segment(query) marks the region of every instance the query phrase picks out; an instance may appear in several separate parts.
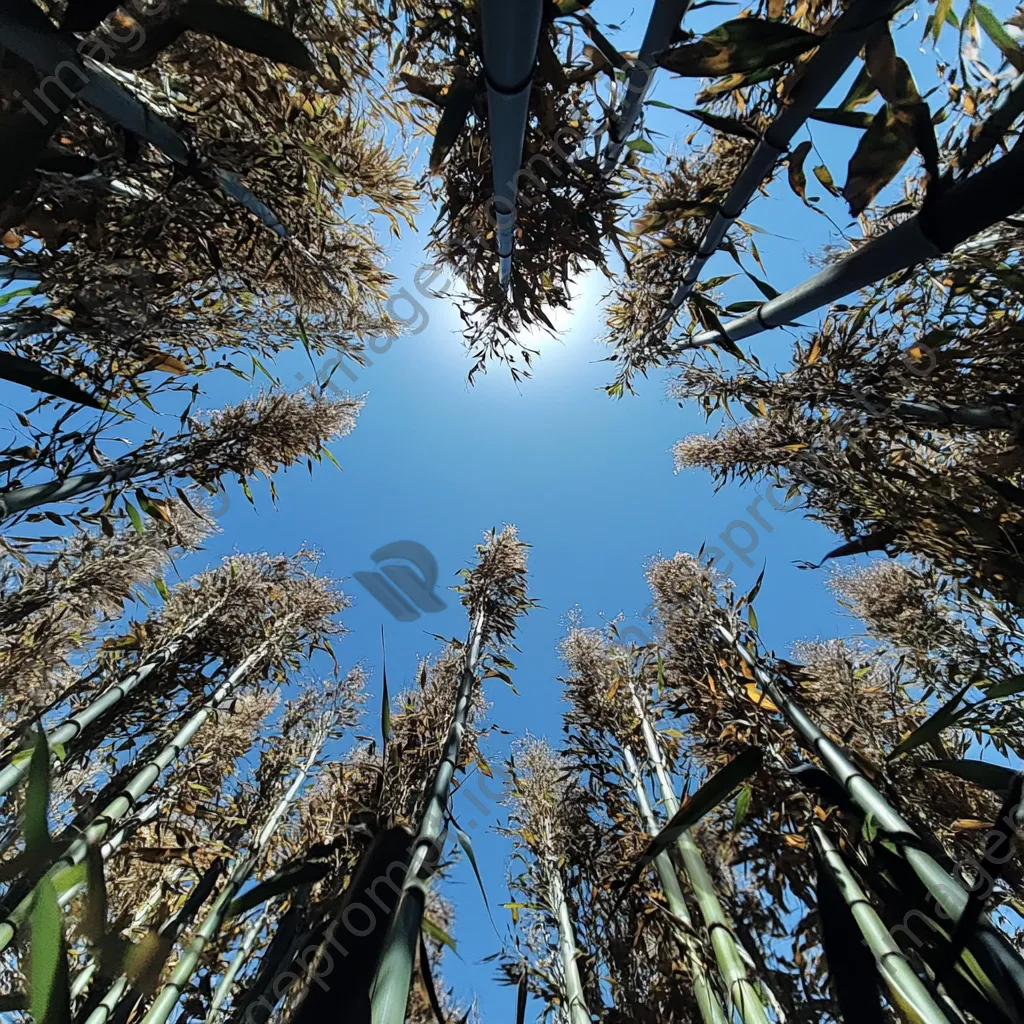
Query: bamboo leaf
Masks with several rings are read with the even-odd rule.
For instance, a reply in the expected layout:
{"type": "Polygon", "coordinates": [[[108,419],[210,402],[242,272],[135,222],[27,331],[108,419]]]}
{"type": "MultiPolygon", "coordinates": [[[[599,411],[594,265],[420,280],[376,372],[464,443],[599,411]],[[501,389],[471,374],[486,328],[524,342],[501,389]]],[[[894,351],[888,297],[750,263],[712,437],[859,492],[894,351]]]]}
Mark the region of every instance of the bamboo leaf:
{"type": "Polygon", "coordinates": [[[278,873],[253,887],[232,901],[227,910],[227,918],[239,916],[275,897],[283,894],[301,885],[314,884],[329,875],[332,869],[329,863],[310,862],[278,873]]]}
{"type": "Polygon", "coordinates": [[[52,880],[44,877],[36,887],[30,919],[31,943],[29,957],[29,1000],[32,1019],[38,1024],[70,1024],[72,1018],[67,959],[61,912],[52,880]]]}
{"type": "Polygon", "coordinates": [[[860,69],[853,83],[839,106],[840,110],[848,112],[853,111],[859,106],[869,101],[877,92],[876,84],[872,79],[865,64],[860,69]]]}
{"type": "Polygon", "coordinates": [[[48,816],[50,796],[50,761],[51,755],[47,735],[40,729],[33,749],[29,766],[23,821],[26,860],[30,863],[36,858],[43,859],[48,855],[50,847],[48,816]]]}
{"type": "Polygon", "coordinates": [[[834,181],[830,172],[825,165],[818,165],[813,168],[813,173],[817,179],[828,192],[834,196],[838,196],[841,194],[839,190],[835,185],[834,181]]]}
{"type": "Polygon", "coordinates": [[[316,65],[303,43],[289,31],[241,8],[208,0],[190,0],[179,16],[187,28],[213,37],[235,48],[309,72],[316,71],[316,65]]]}
{"type": "Polygon", "coordinates": [[[971,7],[975,17],[987,35],[1017,72],[1024,73],[1024,51],[1007,31],[999,19],[989,7],[972,0],[971,7]]]}
{"type": "Polygon", "coordinates": [[[915,143],[911,124],[904,118],[897,116],[886,103],[875,115],[870,125],[862,137],[849,163],[843,194],[849,205],[851,215],[855,216],[862,212],[882,189],[895,177],[914,151],[915,143]]]}
{"type": "Polygon", "coordinates": [[[0,353],[0,378],[36,391],[67,400],[77,404],[101,410],[106,408],[106,402],[91,395],[75,384],[50,372],[34,361],[8,353],[0,353]]]}
{"type": "Polygon", "coordinates": [[[788,160],[788,179],[790,188],[806,203],[806,175],[803,168],[804,161],[811,148],[811,141],[803,141],[790,154],[788,160]]]}
{"type": "Polygon", "coordinates": [[[964,697],[974,684],[968,683],[949,699],[945,704],[920,726],[906,737],[887,755],[886,760],[891,761],[920,746],[937,738],[944,729],[953,724],[958,716],[958,709],[964,697]]]}
{"type": "Polygon", "coordinates": [[[974,759],[933,759],[922,762],[923,766],[947,772],[987,790],[1003,793],[1007,792],[1019,773],[1011,768],[974,759]]]}
{"type": "Polygon", "coordinates": [[[458,77],[452,83],[446,96],[440,120],[436,129],[429,162],[430,169],[437,171],[463,131],[473,107],[476,93],[477,83],[474,78],[458,77]]]}
{"type": "Polygon", "coordinates": [[[861,129],[866,129],[870,127],[875,116],[867,112],[847,111],[837,108],[819,108],[809,115],[810,119],[833,124],[861,129]]]}
{"type": "Polygon", "coordinates": [[[732,826],[732,831],[736,831],[742,824],[746,816],[752,797],[752,787],[748,784],[741,789],[737,797],[732,826]]]}
{"type": "Polygon", "coordinates": [[[1014,675],[1009,678],[998,683],[994,683],[984,691],[986,700],[992,700],[1019,693],[1024,690],[1024,673],[1014,675]]]}
{"type": "Polygon", "coordinates": [[[747,748],[708,780],[684,803],[647,847],[624,884],[616,904],[616,910],[628,892],[651,862],[661,853],[678,840],[681,835],[718,806],[728,800],[737,787],[758,770],[763,761],[763,751],[758,747],[747,748]]]}
{"type": "Polygon", "coordinates": [[[761,135],[754,129],[738,119],[708,112],[698,109],[690,109],[674,108],[700,121],[709,127],[727,134],[736,136],[757,142],[761,140],[761,135]]]}
{"type": "Polygon", "coordinates": [[[696,42],[684,44],[667,50],[658,60],[659,65],[675,73],[688,77],[714,77],[752,72],[791,60],[800,54],[820,44],[820,38],[787,23],[751,18],[741,18],[727,22],[708,33],[696,42]]]}
{"type": "Polygon", "coordinates": [[[432,1011],[438,1024],[447,1024],[436,991],[431,971],[430,960],[422,928],[419,937],[419,969],[432,1011]]]}
{"type": "Polygon", "coordinates": [[[652,143],[642,137],[627,141],[626,146],[632,151],[647,154],[651,154],[655,153],[655,149],[652,143]]]}
{"type": "Polygon", "coordinates": [[[386,657],[384,631],[383,625],[381,631],[382,655],[382,687],[381,710],[381,731],[383,742],[386,746],[391,737],[391,712],[386,670],[386,657]]]}
{"type": "Polygon", "coordinates": [[[93,946],[101,946],[105,937],[108,915],[108,901],[103,860],[100,848],[90,844],[87,851],[85,863],[87,891],[82,919],[82,932],[93,946]]]}
{"type": "Polygon", "coordinates": [[[497,929],[491,911],[484,885],[470,837],[455,824],[456,835],[470,862],[483,898],[487,914],[497,935],[497,929]]]}
{"type": "Polygon", "coordinates": [[[124,499],[125,507],[130,521],[137,533],[141,535],[145,532],[145,526],[138,510],[128,499],[124,499]]]}
{"type": "Polygon", "coordinates": [[[452,951],[457,953],[457,945],[454,939],[442,928],[437,924],[426,914],[423,919],[422,926],[423,931],[430,937],[436,941],[452,949],[452,951]]]}
{"type": "Polygon", "coordinates": [[[953,0],[937,0],[936,7],[932,17],[931,33],[934,45],[938,43],[942,29],[946,22],[948,15],[952,13],[953,0]]]}

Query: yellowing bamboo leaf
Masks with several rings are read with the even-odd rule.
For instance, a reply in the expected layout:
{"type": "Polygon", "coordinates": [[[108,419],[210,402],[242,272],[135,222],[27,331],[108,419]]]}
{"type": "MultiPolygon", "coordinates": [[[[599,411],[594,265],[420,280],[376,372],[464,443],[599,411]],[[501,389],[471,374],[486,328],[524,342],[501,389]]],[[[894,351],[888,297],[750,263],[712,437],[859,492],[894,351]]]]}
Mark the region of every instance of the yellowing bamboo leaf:
{"type": "Polygon", "coordinates": [[[811,147],[811,142],[806,140],[796,147],[791,153],[788,160],[788,180],[791,188],[800,198],[806,202],[806,175],[803,168],[804,161],[811,147]]]}
{"type": "Polygon", "coordinates": [[[748,698],[754,703],[770,712],[776,712],[779,710],[775,704],[762,693],[754,682],[746,684],[745,688],[748,698]]]}
{"type": "Polygon", "coordinates": [[[659,64],[668,70],[687,77],[714,77],[755,71],[788,61],[818,45],[819,38],[790,24],[753,18],[739,18],[720,25],[697,41],[672,48],[662,54],[659,64]]]}

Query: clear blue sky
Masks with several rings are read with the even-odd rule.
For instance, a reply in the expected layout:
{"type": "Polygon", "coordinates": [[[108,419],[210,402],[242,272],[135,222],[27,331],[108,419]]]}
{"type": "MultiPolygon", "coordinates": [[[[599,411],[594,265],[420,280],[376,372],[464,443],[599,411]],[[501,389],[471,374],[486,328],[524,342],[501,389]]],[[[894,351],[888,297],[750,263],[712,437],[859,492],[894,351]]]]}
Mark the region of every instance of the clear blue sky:
{"type": "MultiPolygon", "coordinates": [[[[396,622],[351,578],[353,571],[373,569],[370,553],[387,542],[409,539],[424,543],[437,557],[443,587],[456,583],[455,572],[470,561],[482,530],[511,521],[531,545],[529,585],[542,606],[521,624],[515,680],[518,698],[496,679],[487,682],[495,720],[504,729],[560,739],[561,698],[556,648],[567,611],[578,604],[590,625],[622,612],[636,624],[649,598],[642,571],[646,558],[710,544],[736,519],[752,520],[746,510],[756,492],[732,485],[716,495],[703,473],[674,475],[670,448],[679,437],[705,428],[698,410],[682,410],[664,396],[664,379],[640,380],[638,396],[613,402],[599,389],[610,380],[598,303],[607,285],[598,273],[580,281],[575,310],[557,319],[558,340],[543,340],[534,378],[517,388],[499,366],[470,388],[456,313],[445,299],[428,302],[429,325],[417,335],[400,338],[350,387],[368,398],[354,434],[331,447],[345,471],[324,463],[311,478],[301,469],[276,480],[280,500],[275,511],[265,487],[255,489],[258,509],[251,508],[235,487],[218,535],[181,570],[191,571],[234,550],[293,551],[303,543],[322,550],[324,570],[344,579],[356,603],[344,620],[351,634],[335,648],[344,664],[362,661],[372,671],[371,690],[379,694],[379,627],[386,624],[391,693],[413,683],[417,657],[438,649],[429,633],[464,636],[466,621],[453,593],[447,610],[409,623],[396,622]]],[[[761,504],[771,532],[761,527],[752,567],[736,559],[732,575],[744,589],[767,567],[757,611],[765,643],[784,653],[795,640],[850,632],[824,585],[824,572],[797,571],[793,560],[816,560],[833,545],[829,534],[797,513],[776,512],[761,504]]],[[[445,979],[460,1000],[477,995],[484,1019],[513,1020],[515,991],[493,985],[494,967],[478,961],[498,948],[469,866],[457,864],[444,888],[457,907],[455,933],[462,959],[446,956],[445,979]]],[[[812,272],[806,257],[837,236],[827,220],[804,206],[788,191],[784,171],[769,199],[758,198],[748,219],[769,233],[756,237],[773,286],[785,290],[812,272]]],[[[504,882],[508,844],[490,831],[496,816],[471,831],[499,929],[509,925],[504,882]]],[[[840,185],[858,132],[815,123],[812,138],[840,185]]],[[[681,114],[652,109],[648,123],[666,135],[654,141],[662,151],[678,149],[696,124],[681,114]]],[[[401,286],[411,288],[415,268],[425,262],[421,238],[411,234],[395,247],[391,268],[401,286]]],[[[931,59],[917,51],[924,17],[898,36],[899,49],[913,62],[923,92],[934,83],[931,59]]],[[[624,50],[637,47],[650,5],[644,1],[612,36],[624,50]]],[[[225,373],[223,380],[204,379],[210,408],[240,397],[246,386],[225,373]]],[[[761,361],[786,360],[791,338],[779,330],[754,342],[761,361]]],[[[684,106],[691,105],[692,87],[662,74],[652,96],[684,106]]],[[[302,353],[280,359],[275,370],[288,387],[309,365],[302,353]]],[[[687,24],[704,30],[734,15],[730,8],[700,10],[687,24]]],[[[730,302],[757,296],[740,278],[725,287],[730,302]]],[[[821,204],[844,228],[850,222],[840,201],[826,197],[821,204]]],[[[705,274],[730,273],[736,267],[727,258],[710,266],[705,274]]],[[[594,16],[616,19],[622,13],[599,1],[594,16]]],[[[824,195],[812,174],[813,156],[807,162],[810,195],[824,195]]],[[[495,741],[487,753],[499,763],[506,749],[495,741]]],[[[456,802],[464,828],[474,811],[456,802]]],[[[372,698],[368,717],[376,728],[378,699],[372,698]]],[[[992,5],[1003,18],[1013,9],[1006,1],[992,5]]],[[[954,34],[947,29],[942,48],[950,51],[954,34]]],[[[420,219],[425,230],[435,213],[427,209],[420,219]]],[[[836,89],[841,97],[852,75],[836,89]]]]}

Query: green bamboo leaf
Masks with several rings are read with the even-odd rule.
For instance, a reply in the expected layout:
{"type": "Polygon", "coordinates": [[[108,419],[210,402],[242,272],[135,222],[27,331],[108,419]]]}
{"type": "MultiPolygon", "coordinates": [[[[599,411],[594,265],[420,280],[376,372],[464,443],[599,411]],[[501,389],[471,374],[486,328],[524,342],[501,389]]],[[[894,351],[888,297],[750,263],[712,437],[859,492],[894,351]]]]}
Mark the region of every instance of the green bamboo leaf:
{"type": "Polygon", "coordinates": [[[331,864],[311,862],[278,873],[254,886],[232,901],[227,910],[227,917],[232,918],[246,913],[250,910],[275,897],[283,894],[301,885],[314,884],[327,876],[331,870],[331,864]]]}
{"type": "Polygon", "coordinates": [[[50,750],[47,735],[40,729],[31,757],[28,773],[27,787],[23,817],[23,834],[25,842],[25,857],[30,863],[35,858],[44,858],[49,854],[50,842],[48,812],[50,797],[50,750]]]}
{"type": "Polygon", "coordinates": [[[752,605],[747,605],[747,615],[749,623],[753,630],[757,631],[759,627],[756,613],[752,605]]]}
{"type": "Polygon", "coordinates": [[[436,130],[430,155],[429,164],[431,170],[438,169],[462,133],[473,109],[477,86],[476,79],[460,76],[452,82],[444,99],[444,106],[436,130]]]}
{"type": "Polygon", "coordinates": [[[422,924],[422,928],[425,933],[436,941],[452,949],[452,951],[457,953],[457,945],[454,939],[442,928],[428,916],[425,914],[422,924]]]}
{"type": "Polygon", "coordinates": [[[1024,691],[1024,674],[1016,674],[1001,682],[992,684],[984,691],[986,700],[992,700],[1016,694],[1024,691]]]}
{"type": "Polygon", "coordinates": [[[421,927],[419,938],[419,954],[418,965],[421,977],[428,996],[428,1001],[434,1014],[437,1024],[448,1024],[441,1008],[432,976],[430,958],[424,937],[424,932],[421,927]]]}
{"type": "Polygon", "coordinates": [[[145,532],[145,527],[141,516],[138,510],[129,500],[125,498],[124,502],[129,519],[136,532],[141,535],[145,532]]]}
{"type": "Polygon", "coordinates": [[[652,143],[645,139],[641,138],[637,138],[627,142],[626,145],[632,151],[647,154],[651,154],[655,153],[655,149],[652,143]]]}
{"type": "Polygon", "coordinates": [[[978,22],[986,34],[999,49],[1016,71],[1024,73],[1024,51],[1010,35],[994,12],[985,5],[972,0],[971,8],[978,22]]]}
{"type": "Polygon", "coordinates": [[[640,858],[623,886],[616,904],[616,910],[628,892],[651,862],[663,851],[667,849],[678,840],[680,836],[718,806],[728,800],[737,787],[758,770],[763,761],[763,751],[758,747],[748,747],[728,764],[709,779],[682,805],[665,826],[652,840],[640,858]]]}
{"type": "Polygon", "coordinates": [[[700,40],[672,48],[663,53],[658,61],[659,65],[675,73],[689,77],[715,77],[733,74],[745,74],[788,61],[820,44],[820,38],[785,22],[770,21],[754,18],[740,18],[725,23],[703,36],[700,40]]]}
{"type": "Polygon", "coordinates": [[[810,119],[860,129],[866,129],[870,127],[875,115],[865,112],[857,111],[847,111],[837,108],[819,108],[809,115],[810,119]]]}
{"type": "Polygon", "coordinates": [[[843,111],[853,111],[857,107],[870,100],[877,92],[876,84],[872,81],[866,66],[862,66],[846,95],[840,104],[839,109],[843,111]]]}
{"type": "Polygon", "coordinates": [[[498,934],[496,926],[492,915],[484,885],[470,837],[453,822],[458,840],[470,862],[480,889],[488,916],[496,934],[498,934]]]}
{"type": "Polygon", "coordinates": [[[916,748],[937,738],[942,731],[955,722],[958,716],[958,709],[964,697],[974,684],[969,683],[964,686],[937,711],[919,727],[903,739],[887,756],[886,760],[893,760],[916,748]]]}
{"type": "Polygon", "coordinates": [[[752,797],[752,788],[749,784],[741,789],[737,798],[732,827],[734,832],[740,827],[746,816],[752,797]]]}
{"type": "Polygon", "coordinates": [[[934,44],[938,43],[942,29],[946,22],[948,15],[952,13],[953,0],[937,0],[936,7],[932,17],[931,32],[934,44]]]}
{"type": "Polygon", "coordinates": [[[36,887],[30,919],[31,944],[29,954],[29,1002],[33,1021],[37,1024],[70,1024],[72,1018],[67,959],[61,912],[52,880],[44,876],[36,887]]]}
{"type": "Polygon", "coordinates": [[[1007,791],[1019,773],[1011,768],[974,759],[933,759],[922,762],[924,766],[947,772],[987,790],[1003,793],[1007,791]]]}
{"type": "Polygon", "coordinates": [[[89,942],[96,946],[101,945],[105,937],[108,915],[108,901],[103,858],[99,848],[93,845],[89,845],[85,862],[86,871],[87,893],[82,920],[82,931],[89,942]]]}
{"type": "Polygon", "coordinates": [[[316,65],[303,43],[289,31],[241,8],[208,0],[190,0],[179,16],[184,25],[194,31],[209,35],[231,46],[304,71],[316,71],[316,65]]]}
{"type": "Polygon", "coordinates": [[[102,410],[106,408],[106,402],[91,395],[75,384],[49,371],[34,361],[8,353],[0,353],[0,378],[36,391],[64,399],[80,405],[102,410]]]}

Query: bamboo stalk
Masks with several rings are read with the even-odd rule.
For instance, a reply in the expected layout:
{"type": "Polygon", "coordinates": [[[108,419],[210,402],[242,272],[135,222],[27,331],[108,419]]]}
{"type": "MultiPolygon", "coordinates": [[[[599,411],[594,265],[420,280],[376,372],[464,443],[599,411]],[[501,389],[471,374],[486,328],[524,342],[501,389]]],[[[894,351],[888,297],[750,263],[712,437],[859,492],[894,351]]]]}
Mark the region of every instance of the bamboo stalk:
{"type": "Polygon", "coordinates": [[[304,763],[260,830],[248,854],[237,862],[221,892],[196,931],[189,945],[179,959],[169,979],[160,991],[143,1019],[142,1024],[164,1024],[170,1018],[184,989],[189,982],[207,945],[214,940],[226,918],[228,908],[265,854],[267,846],[297,797],[322,750],[327,738],[324,734],[310,751],[304,763]]]}
{"type": "Polygon", "coordinates": [[[605,175],[611,173],[620,158],[626,142],[639,117],[643,103],[653,81],[659,53],[669,46],[673,32],[680,24],[690,5],[691,0],[655,0],[654,5],[637,58],[633,61],[628,80],[627,89],[621,106],[609,124],[609,141],[603,156],[602,171],[605,175]]]}
{"type": "MultiPolygon", "coordinates": [[[[543,865],[543,870],[547,880],[552,911],[556,921],[563,980],[565,1005],[567,1009],[570,1024],[591,1024],[592,1016],[587,1006],[577,963],[579,954],[560,871],[557,864],[551,864],[546,856],[543,865]]],[[[554,846],[549,822],[547,825],[548,851],[554,846]]]]}
{"type": "MultiPolygon", "coordinates": [[[[267,653],[267,644],[262,644],[259,649],[246,657],[203,704],[145,766],[133,776],[124,789],[85,825],[60,858],[43,875],[52,882],[63,869],[84,862],[89,848],[105,838],[113,826],[130,813],[137,802],[158,780],[164,769],[171,764],[216,709],[229,698],[248,673],[267,653]]],[[[6,948],[27,920],[32,908],[35,890],[34,886],[0,924],[0,949],[6,948]]]]}
{"type": "Polygon", "coordinates": [[[518,184],[530,97],[543,11],[542,0],[520,0],[516,4],[503,0],[481,0],[482,54],[487,90],[495,214],[495,236],[500,265],[500,282],[505,285],[511,273],[518,184]]]}
{"type": "MultiPolygon", "coordinates": [[[[158,934],[168,945],[168,951],[189,926],[200,908],[213,890],[222,871],[219,861],[215,861],[191,888],[183,904],[158,928],[158,934]]],[[[95,1006],[86,1019],[85,1024],[104,1024],[112,1018],[126,997],[130,997],[136,1006],[140,994],[132,988],[128,974],[121,973],[111,984],[101,1000],[95,1006]]],[[[181,879],[185,872],[184,868],[178,867],[174,877],[175,882],[181,879]]]]}
{"type": "Polygon", "coordinates": [[[131,459],[116,463],[110,469],[93,471],[26,487],[10,489],[0,492],[0,520],[42,505],[64,501],[109,485],[152,475],[162,476],[183,465],[187,459],[187,453],[178,452],[164,457],[148,459],[131,459]]]}
{"type": "Polygon", "coordinates": [[[706,331],[692,337],[681,349],[717,344],[724,339],[735,342],[794,321],[861,288],[947,252],[989,226],[1015,213],[1024,203],[1024,146],[1018,142],[1010,153],[949,188],[918,213],[792,289],[759,305],[755,310],[723,325],[722,331],[706,331]]]}
{"type": "MultiPolygon", "coordinates": [[[[191,641],[222,605],[222,600],[197,618],[147,661],[117,683],[107,687],[83,709],[70,716],[51,730],[47,730],[46,735],[51,750],[57,744],[66,744],[78,736],[91,724],[126,697],[153,673],[169,665],[187,642],[191,641]]],[[[0,795],[7,793],[24,778],[28,771],[30,759],[24,757],[21,761],[9,763],[0,772],[0,795]]]]}
{"type": "Polygon", "coordinates": [[[465,647],[466,656],[453,714],[441,761],[429,788],[428,799],[403,885],[403,892],[386,937],[384,948],[373,982],[371,997],[372,1024],[403,1024],[405,1016],[424,908],[425,892],[424,887],[444,849],[444,820],[453,776],[459,760],[463,736],[467,728],[484,632],[484,613],[482,609],[476,613],[465,647]]]}
{"type": "MultiPolygon", "coordinates": [[[[937,904],[945,918],[954,925],[961,918],[969,897],[964,889],[924,847],[921,839],[908,822],[890,805],[876,788],[848,758],[842,748],[831,740],[760,664],[755,656],[724,626],[717,625],[718,632],[738,653],[751,670],[762,689],[793,728],[803,745],[816,754],[829,774],[842,785],[853,801],[898,845],[905,860],[937,904]]],[[[987,919],[982,919],[982,926],[977,929],[968,947],[990,980],[997,978],[1007,987],[1006,995],[1000,988],[998,996],[1012,1020],[1021,1015],[1005,1005],[1007,994],[1016,1008],[1024,1008],[1024,992],[1020,980],[1024,975],[1024,958],[987,919]]]]}
{"type": "MultiPolygon", "coordinates": [[[[677,845],[684,870],[710,938],[715,956],[728,994],[730,1005],[737,1009],[744,1024],[770,1024],[761,996],[750,979],[742,952],[703,860],[702,855],[690,831],[686,829],[678,838],[677,845]]],[[[630,680],[629,688],[641,726],[649,761],[654,768],[667,814],[671,818],[679,810],[679,802],[654,729],[636,691],[634,683],[630,680]]]]}
{"type": "Polygon", "coordinates": [[[269,904],[261,914],[255,917],[246,928],[240,944],[218,984],[211,999],[209,1010],[205,1019],[205,1024],[214,1024],[221,1015],[221,1007],[229,996],[239,973],[252,953],[260,933],[269,919],[270,909],[269,904]]]}
{"type": "Polygon", "coordinates": [[[791,140],[857,57],[871,32],[881,20],[888,20],[897,4],[892,0],[856,0],[838,19],[807,65],[803,76],[794,88],[787,107],[766,130],[708,227],[682,282],[676,289],[662,323],[666,325],[688,296],[707,262],[717,251],[729,229],[740,216],[779,158],[788,150],[791,140]]]}
{"type": "MultiPolygon", "coordinates": [[[[670,911],[684,926],[676,929],[679,941],[683,948],[696,1002],[704,1024],[727,1024],[727,1017],[712,983],[692,932],[693,924],[676,874],[667,851],[661,851],[655,859],[654,865],[670,911]]],[[[660,826],[650,805],[640,770],[631,749],[625,745],[622,750],[627,772],[632,782],[640,815],[649,834],[654,837],[660,830],[660,826]]]]}
{"type": "MultiPolygon", "coordinates": [[[[104,862],[111,856],[141,827],[157,817],[165,801],[162,795],[148,802],[143,809],[100,845],[100,857],[104,862]]],[[[58,895],[58,903],[63,907],[87,889],[87,881],[77,883],[58,895]]]]}
{"type": "Polygon", "coordinates": [[[889,990],[893,1007],[901,1017],[909,1016],[900,1011],[909,1006],[916,1024],[949,1024],[950,1018],[936,1002],[931,993],[910,967],[904,955],[863,891],[852,872],[826,832],[819,825],[811,823],[811,832],[821,851],[823,862],[832,875],[857,924],[866,944],[876,960],[880,974],[889,990]]]}

